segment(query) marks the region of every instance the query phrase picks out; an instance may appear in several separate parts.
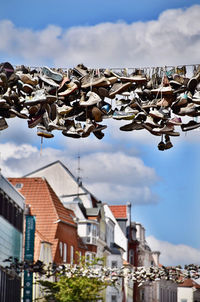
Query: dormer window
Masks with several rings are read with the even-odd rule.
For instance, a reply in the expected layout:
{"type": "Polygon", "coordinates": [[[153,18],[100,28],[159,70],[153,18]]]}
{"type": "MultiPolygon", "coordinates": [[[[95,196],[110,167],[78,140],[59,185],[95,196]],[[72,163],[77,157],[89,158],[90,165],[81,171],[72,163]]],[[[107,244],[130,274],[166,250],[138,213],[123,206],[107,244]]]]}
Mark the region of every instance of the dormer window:
{"type": "Polygon", "coordinates": [[[23,184],[21,183],[16,183],[15,188],[17,189],[21,189],[23,186],[23,184]]]}

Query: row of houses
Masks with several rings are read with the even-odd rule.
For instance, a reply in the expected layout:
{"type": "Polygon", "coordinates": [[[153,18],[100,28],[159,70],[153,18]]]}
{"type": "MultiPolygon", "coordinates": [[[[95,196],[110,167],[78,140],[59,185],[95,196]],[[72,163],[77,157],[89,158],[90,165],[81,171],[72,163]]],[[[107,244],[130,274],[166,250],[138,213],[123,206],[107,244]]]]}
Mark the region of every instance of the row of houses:
{"type": "MultiPolygon", "coordinates": [[[[13,282],[6,274],[3,268],[5,264],[4,260],[9,257],[21,259],[22,255],[24,204],[26,205],[26,213],[35,217],[36,223],[34,253],[34,260],[40,260],[46,264],[53,263],[57,264],[76,263],[81,255],[91,259],[96,256],[105,258],[105,265],[112,268],[124,265],[141,266],[160,266],[159,259],[160,251],[152,251],[146,241],[144,227],[139,223],[132,221],[131,212],[131,204],[127,203],[123,205],[109,205],[104,203],[85,188],[82,184],[59,160],[55,162],[30,173],[22,178],[11,178],[5,179],[1,174],[0,193],[0,222],[2,226],[0,233],[0,302],[7,302],[20,301],[20,278],[13,282]],[[11,292],[16,292],[13,298],[11,292]],[[7,238],[9,232],[11,237],[7,238]]],[[[148,302],[177,302],[177,296],[177,285],[168,280],[163,280],[145,284],[139,288],[136,284],[128,282],[123,285],[123,290],[118,291],[114,286],[107,289],[105,295],[105,301],[110,302],[148,302]]],[[[33,292],[33,301],[43,296],[39,286],[35,286],[33,292]]],[[[193,300],[182,299],[178,302],[188,302],[193,300]]]]}

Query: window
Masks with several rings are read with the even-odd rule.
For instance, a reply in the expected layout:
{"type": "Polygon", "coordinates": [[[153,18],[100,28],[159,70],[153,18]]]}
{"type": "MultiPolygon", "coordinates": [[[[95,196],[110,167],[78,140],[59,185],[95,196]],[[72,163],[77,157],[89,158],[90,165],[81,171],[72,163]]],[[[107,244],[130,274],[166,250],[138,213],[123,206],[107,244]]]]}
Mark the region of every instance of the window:
{"type": "Polygon", "coordinates": [[[68,244],[64,243],[63,257],[63,262],[67,262],[67,245],[68,244]]]}
{"type": "Polygon", "coordinates": [[[75,247],[71,246],[71,250],[70,253],[71,251],[70,256],[70,264],[73,264],[74,258],[74,248],[75,247]]]}
{"type": "Polygon", "coordinates": [[[16,183],[15,188],[17,189],[21,189],[23,186],[23,184],[21,183],[16,183]]]}
{"type": "Polygon", "coordinates": [[[91,224],[89,223],[87,223],[87,235],[90,235],[91,231],[91,224]]]}
{"type": "Polygon", "coordinates": [[[111,302],[117,302],[117,296],[116,295],[112,295],[111,298],[111,302]]]}
{"type": "Polygon", "coordinates": [[[134,251],[132,248],[129,252],[129,262],[130,264],[134,264],[134,251]]]}
{"type": "Polygon", "coordinates": [[[61,241],[59,244],[60,257],[64,256],[63,255],[63,245],[61,241]]]}
{"type": "Polygon", "coordinates": [[[111,268],[117,268],[117,261],[112,261],[111,264],[111,268]]]}
{"type": "Polygon", "coordinates": [[[95,225],[93,225],[92,232],[92,236],[96,237],[97,235],[97,226],[95,225]]]}

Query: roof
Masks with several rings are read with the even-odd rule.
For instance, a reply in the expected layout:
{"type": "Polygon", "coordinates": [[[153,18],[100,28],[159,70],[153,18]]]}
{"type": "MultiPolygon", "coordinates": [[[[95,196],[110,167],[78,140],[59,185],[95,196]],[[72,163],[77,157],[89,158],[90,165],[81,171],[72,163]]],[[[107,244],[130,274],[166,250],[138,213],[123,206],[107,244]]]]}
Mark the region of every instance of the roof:
{"type": "Polygon", "coordinates": [[[127,219],[127,206],[125,205],[111,205],[113,206],[109,206],[109,207],[111,210],[113,214],[116,219],[127,219]]]}
{"type": "Polygon", "coordinates": [[[189,278],[187,279],[185,279],[184,282],[179,284],[178,286],[181,287],[195,287],[196,289],[200,289],[200,285],[193,280],[189,278]]]}
{"type": "Polygon", "coordinates": [[[8,180],[15,186],[17,182],[23,184],[19,190],[22,195],[26,198],[25,203],[31,205],[31,214],[36,216],[36,223],[37,229],[46,239],[51,241],[55,238],[56,226],[56,222],[60,221],[71,225],[72,226],[76,227],[76,224],[73,219],[75,216],[72,210],[65,208],[53,190],[45,179],[37,177],[33,178],[8,178],[8,180]]]}
{"type": "MultiPolygon", "coordinates": [[[[45,169],[57,164],[63,167],[66,172],[67,173],[71,176],[73,180],[79,184],[76,177],[71,173],[71,172],[61,161],[57,160],[58,161],[55,161],[47,165],[40,168],[25,175],[24,177],[30,177],[35,173],[39,172],[45,169]]],[[[88,194],[91,198],[93,206],[96,207],[98,202],[100,202],[96,197],[81,184],[81,186],[80,186],[86,194],[88,194]]]]}

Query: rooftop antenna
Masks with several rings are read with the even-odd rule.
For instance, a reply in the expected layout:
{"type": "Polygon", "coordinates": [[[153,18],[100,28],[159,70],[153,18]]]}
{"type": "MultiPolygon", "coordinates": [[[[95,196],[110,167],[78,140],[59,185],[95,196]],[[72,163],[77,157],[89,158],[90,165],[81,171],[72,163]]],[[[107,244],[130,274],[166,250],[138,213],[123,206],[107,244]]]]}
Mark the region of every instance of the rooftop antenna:
{"type": "Polygon", "coordinates": [[[78,151],[77,161],[78,160],[77,176],[77,181],[78,185],[77,190],[77,196],[79,196],[79,189],[81,185],[82,187],[82,180],[80,179],[82,179],[80,175],[81,174],[81,170],[82,170],[80,167],[80,157],[81,159],[80,154],[78,151]]]}

